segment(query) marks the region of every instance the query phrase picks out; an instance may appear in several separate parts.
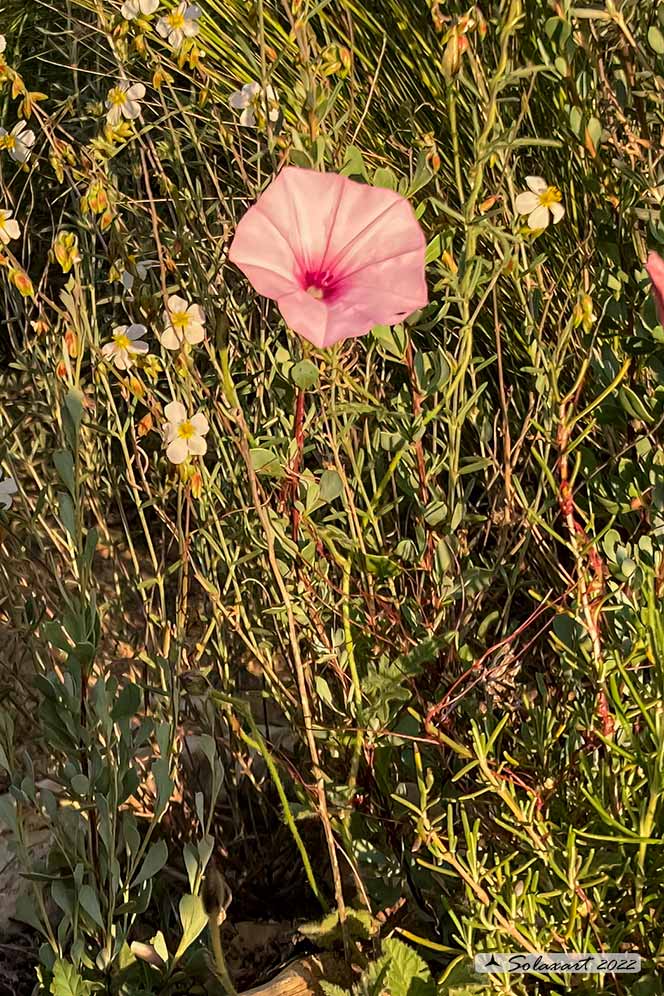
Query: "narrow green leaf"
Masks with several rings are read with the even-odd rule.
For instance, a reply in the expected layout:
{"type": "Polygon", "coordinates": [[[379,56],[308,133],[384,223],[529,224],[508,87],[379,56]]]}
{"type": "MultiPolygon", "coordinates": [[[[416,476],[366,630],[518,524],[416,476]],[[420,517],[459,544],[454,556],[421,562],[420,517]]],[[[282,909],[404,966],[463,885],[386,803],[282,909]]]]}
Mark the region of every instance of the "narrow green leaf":
{"type": "Polygon", "coordinates": [[[163,868],[167,861],[168,857],[168,848],[166,842],[162,840],[151,845],[144,860],[140,869],[132,883],[135,886],[152,878],[163,868]]]}

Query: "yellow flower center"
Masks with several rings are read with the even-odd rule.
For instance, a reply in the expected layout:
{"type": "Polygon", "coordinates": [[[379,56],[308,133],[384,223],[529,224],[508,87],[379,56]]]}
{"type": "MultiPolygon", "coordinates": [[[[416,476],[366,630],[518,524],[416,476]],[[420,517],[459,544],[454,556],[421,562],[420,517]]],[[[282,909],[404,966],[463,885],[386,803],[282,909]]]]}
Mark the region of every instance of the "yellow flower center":
{"type": "Polygon", "coordinates": [[[114,341],[118,349],[125,350],[129,348],[130,344],[130,339],[125,333],[119,333],[113,336],[114,341]]]}
{"type": "Polygon", "coordinates": [[[166,19],[170,26],[174,30],[178,30],[183,28],[185,23],[185,18],[184,13],[176,11],[166,16],[166,19]]]}
{"type": "Polygon", "coordinates": [[[124,104],[126,100],[126,94],[122,89],[118,88],[113,88],[109,94],[109,100],[113,106],[120,106],[124,104]]]}
{"type": "Polygon", "coordinates": [[[13,150],[16,146],[16,138],[12,134],[5,136],[4,142],[5,146],[8,150],[13,150]]]}
{"type": "Polygon", "coordinates": [[[321,300],[324,296],[324,292],[321,288],[314,285],[310,285],[312,286],[307,287],[306,292],[316,300],[321,300]]]}
{"type": "Polygon", "coordinates": [[[550,186],[539,195],[540,206],[549,208],[552,204],[560,202],[562,199],[561,191],[555,186],[550,186]]]}
{"type": "Polygon", "coordinates": [[[173,326],[177,328],[184,329],[188,326],[189,322],[189,315],[185,312],[171,312],[171,322],[173,326]]]}
{"type": "Polygon", "coordinates": [[[178,426],[177,433],[180,438],[187,440],[191,439],[195,434],[195,429],[190,421],[184,421],[178,426]]]}

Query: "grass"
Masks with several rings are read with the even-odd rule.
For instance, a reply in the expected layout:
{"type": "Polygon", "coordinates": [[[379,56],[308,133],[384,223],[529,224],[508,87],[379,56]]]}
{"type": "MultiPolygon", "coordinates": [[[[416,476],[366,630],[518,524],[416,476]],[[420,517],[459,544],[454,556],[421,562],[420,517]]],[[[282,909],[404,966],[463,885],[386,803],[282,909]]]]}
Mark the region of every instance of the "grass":
{"type": "Polygon", "coordinates": [[[408,939],[429,961],[442,992],[566,992],[570,980],[505,979],[490,986],[471,975],[469,957],[476,951],[640,951],[646,962],[640,978],[600,976],[578,981],[578,992],[655,993],[661,956],[662,635],[661,341],[643,267],[647,249],[661,244],[661,4],[577,7],[510,0],[467,12],[462,4],[203,1],[200,33],[178,61],[147,24],[127,23],[110,0],[51,6],[35,1],[6,13],[9,75],[2,93],[5,128],[13,126],[26,90],[43,92],[28,121],[38,137],[25,171],[2,153],[1,189],[25,233],[4,265],[5,363],[2,373],[0,460],[21,492],[2,521],[4,752],[18,837],[38,792],[23,746],[60,787],[44,801],[54,827],[53,854],[32,885],[44,987],[74,971],[84,987],[103,980],[126,990],[185,991],[206,922],[198,897],[212,853],[239,900],[257,826],[262,870],[276,863],[266,838],[288,839],[296,872],[287,910],[336,909],[352,935],[353,909],[404,907],[382,930],[408,939]],[[426,232],[430,305],[407,323],[325,351],[309,350],[225,258],[234,225],[284,161],[330,170],[407,192],[426,232]],[[163,408],[173,397],[206,414],[210,425],[207,457],[178,475],[163,456],[163,408]],[[177,292],[205,307],[207,341],[189,353],[169,354],[157,342],[165,297],[177,292]],[[251,79],[272,83],[283,114],[275,128],[241,129],[227,102],[231,92],[251,79]],[[535,236],[514,207],[528,175],[542,175],[561,190],[565,219],[535,236]],[[114,325],[145,323],[156,363],[126,376],[101,360],[114,325]],[[147,85],[142,117],[112,133],[104,130],[104,100],[111,83],[125,77],[147,85]],[[129,951],[135,939],[152,938],[166,965],[158,977],[129,951]],[[76,234],[79,258],[65,274],[51,248],[60,231],[76,234]],[[203,738],[202,787],[183,764],[191,735],[203,738]],[[129,296],[117,278],[139,261],[152,264],[129,296]],[[11,266],[29,274],[33,292],[22,296],[11,266]],[[302,457],[293,419],[303,397],[302,457]],[[50,896],[62,913],[58,921],[44,914],[50,896]]]}

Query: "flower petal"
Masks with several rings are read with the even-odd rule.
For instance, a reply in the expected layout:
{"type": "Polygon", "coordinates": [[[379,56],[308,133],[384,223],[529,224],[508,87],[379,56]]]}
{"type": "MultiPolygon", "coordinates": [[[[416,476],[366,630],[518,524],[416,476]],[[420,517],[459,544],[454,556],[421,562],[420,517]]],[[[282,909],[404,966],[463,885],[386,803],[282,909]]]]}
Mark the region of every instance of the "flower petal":
{"type": "Polygon", "coordinates": [[[329,313],[328,306],[321,300],[315,298],[302,289],[298,289],[289,294],[279,297],[278,302],[279,309],[287,325],[301,336],[319,348],[323,348],[332,343],[327,341],[329,313]]]}
{"type": "Polygon", "coordinates": [[[127,352],[131,354],[144,355],[149,352],[149,344],[142,340],[137,340],[130,343],[129,347],[127,347],[127,352]]]}
{"type": "Polygon", "coordinates": [[[235,110],[241,110],[247,107],[249,103],[249,96],[244,92],[246,88],[241,89],[243,90],[238,90],[231,94],[229,98],[229,106],[235,110]]]}
{"type": "Polygon", "coordinates": [[[117,369],[122,370],[129,370],[133,364],[133,359],[126,348],[116,348],[114,356],[114,363],[117,369]]]}
{"type": "Polygon", "coordinates": [[[563,205],[559,202],[553,202],[550,206],[550,211],[553,217],[554,224],[557,224],[564,217],[565,213],[565,209],[563,205]]]}
{"type": "Polygon", "coordinates": [[[168,326],[161,334],[159,337],[159,341],[164,348],[171,350],[177,350],[181,348],[184,340],[176,331],[172,326],[168,326]]]}
{"type": "Polygon", "coordinates": [[[204,455],[207,450],[207,441],[201,436],[192,436],[188,441],[188,448],[190,453],[194,455],[204,455]]]}
{"type": "Polygon", "coordinates": [[[518,195],[515,200],[515,205],[516,211],[520,214],[529,214],[540,206],[540,199],[538,195],[532,192],[528,191],[518,195]]]}
{"type": "Polygon", "coordinates": [[[111,106],[107,113],[107,120],[109,124],[113,127],[117,126],[121,120],[122,114],[122,109],[121,105],[116,104],[111,106]]]}
{"type": "Polygon", "coordinates": [[[528,216],[528,225],[531,230],[539,230],[544,229],[548,226],[550,218],[549,208],[545,206],[539,206],[528,216]]]}
{"type": "Polygon", "coordinates": [[[141,12],[140,4],[139,0],[128,0],[121,6],[121,15],[127,20],[134,20],[141,12]]]}
{"type": "Polygon", "coordinates": [[[209,430],[209,426],[207,418],[203,413],[199,412],[190,419],[190,422],[194,429],[197,435],[205,435],[209,430]]]}
{"type": "Polygon", "coordinates": [[[168,422],[175,423],[180,423],[186,421],[187,417],[187,412],[185,406],[180,402],[174,400],[165,406],[164,413],[168,422]]]}
{"type": "Polygon", "coordinates": [[[141,324],[132,324],[126,328],[126,334],[129,339],[132,340],[140,339],[147,334],[147,329],[145,325],[141,324]]]}
{"type": "Polygon", "coordinates": [[[193,322],[188,325],[184,331],[184,338],[187,343],[191,345],[195,345],[201,342],[205,337],[205,330],[203,326],[195,322],[193,322]]]}
{"type": "Polygon", "coordinates": [[[186,440],[180,437],[176,437],[167,445],[166,452],[167,459],[175,464],[181,464],[187,459],[189,452],[189,448],[186,440]]]}
{"type": "Polygon", "coordinates": [[[526,176],[526,184],[531,191],[537,194],[544,192],[548,186],[547,182],[541,176],[526,176]]]}
{"type": "MultiPolygon", "coordinates": [[[[173,295],[168,297],[167,304],[168,309],[171,313],[176,312],[186,312],[189,306],[188,302],[178,295],[173,295]]],[[[165,315],[166,319],[168,316],[166,313],[165,315]]]]}
{"type": "Polygon", "coordinates": [[[122,106],[122,113],[128,120],[136,120],[139,116],[141,111],[140,104],[136,101],[127,99],[122,106]]]}
{"type": "Polygon", "coordinates": [[[146,93],[146,89],[143,83],[137,82],[129,87],[127,90],[127,97],[132,100],[140,100],[144,98],[146,93]]]}
{"type": "Polygon", "coordinates": [[[242,112],[239,119],[239,124],[244,127],[256,127],[256,119],[253,107],[247,106],[242,112]]]}
{"type": "Polygon", "coordinates": [[[185,310],[190,321],[197,324],[204,325],[206,318],[203,308],[197,304],[192,304],[185,310]]]}
{"type": "Polygon", "coordinates": [[[143,14],[148,15],[152,14],[157,10],[159,6],[160,0],[139,0],[139,5],[141,10],[143,14]]]}
{"type": "Polygon", "coordinates": [[[664,325],[664,261],[656,252],[651,251],[647,259],[646,268],[651,281],[658,319],[660,325],[664,325]]]}

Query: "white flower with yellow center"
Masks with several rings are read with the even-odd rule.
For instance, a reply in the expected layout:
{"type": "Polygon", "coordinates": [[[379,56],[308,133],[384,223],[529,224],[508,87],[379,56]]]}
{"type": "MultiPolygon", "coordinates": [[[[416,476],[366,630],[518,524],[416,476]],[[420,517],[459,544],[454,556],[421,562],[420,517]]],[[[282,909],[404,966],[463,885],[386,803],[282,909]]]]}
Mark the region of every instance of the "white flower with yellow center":
{"type": "Polygon", "coordinates": [[[561,203],[562,197],[561,191],[555,186],[551,186],[540,176],[528,176],[525,181],[529,189],[517,196],[515,204],[518,214],[528,214],[528,225],[531,230],[539,230],[544,229],[548,226],[551,216],[555,225],[564,217],[565,210],[561,203]]]}
{"type": "Polygon", "coordinates": [[[194,37],[198,32],[200,27],[198,20],[202,14],[199,7],[183,0],[170,13],[160,18],[156,25],[156,30],[161,37],[167,40],[168,44],[175,50],[179,49],[185,38],[194,37]]]}
{"type": "Polygon", "coordinates": [[[13,217],[13,211],[0,209],[0,240],[5,246],[12,240],[20,238],[20,228],[19,224],[13,217]]]}
{"type": "Polygon", "coordinates": [[[146,94],[145,86],[141,83],[130,84],[127,82],[121,82],[110,90],[105,101],[107,109],[107,122],[114,127],[119,124],[123,117],[134,121],[141,114],[140,101],[146,94]]]}
{"type": "Polygon", "coordinates": [[[122,325],[114,328],[111,341],[102,347],[102,355],[120,370],[127,370],[131,368],[138,357],[145,356],[149,350],[149,345],[141,338],[147,334],[147,328],[141,324],[133,324],[129,326],[122,325]]]}
{"type": "Polygon", "coordinates": [[[28,129],[25,121],[19,121],[9,134],[5,129],[0,127],[0,148],[4,148],[8,151],[11,158],[20,163],[25,163],[29,157],[31,151],[35,141],[35,135],[33,131],[28,129]]]}
{"type": "Polygon", "coordinates": [[[18,489],[15,479],[10,476],[1,480],[0,481],[0,507],[7,510],[12,506],[13,496],[17,493],[18,489]]]}
{"type": "Polygon", "coordinates": [[[159,6],[160,0],[126,0],[121,9],[121,13],[124,19],[131,21],[142,15],[148,16],[155,12],[159,6]]]}
{"type": "Polygon", "coordinates": [[[198,413],[190,418],[184,405],[174,400],[166,406],[164,411],[167,420],[163,425],[164,443],[166,447],[166,456],[173,464],[181,464],[191,456],[201,456],[205,454],[207,447],[205,436],[209,430],[209,425],[206,418],[202,413],[198,413]]]}
{"type": "Polygon", "coordinates": [[[205,314],[202,308],[196,304],[191,304],[177,295],[173,295],[168,298],[167,307],[163,313],[165,328],[160,337],[161,345],[170,350],[177,350],[184,344],[194,345],[202,341],[205,335],[205,314]]]}
{"type": "Polygon", "coordinates": [[[239,122],[241,126],[255,127],[258,120],[265,119],[265,109],[267,100],[268,115],[270,122],[275,123],[278,119],[280,113],[277,94],[271,85],[267,85],[263,94],[263,89],[259,83],[251,82],[233,93],[229,99],[229,104],[232,109],[241,111],[239,122]]]}

